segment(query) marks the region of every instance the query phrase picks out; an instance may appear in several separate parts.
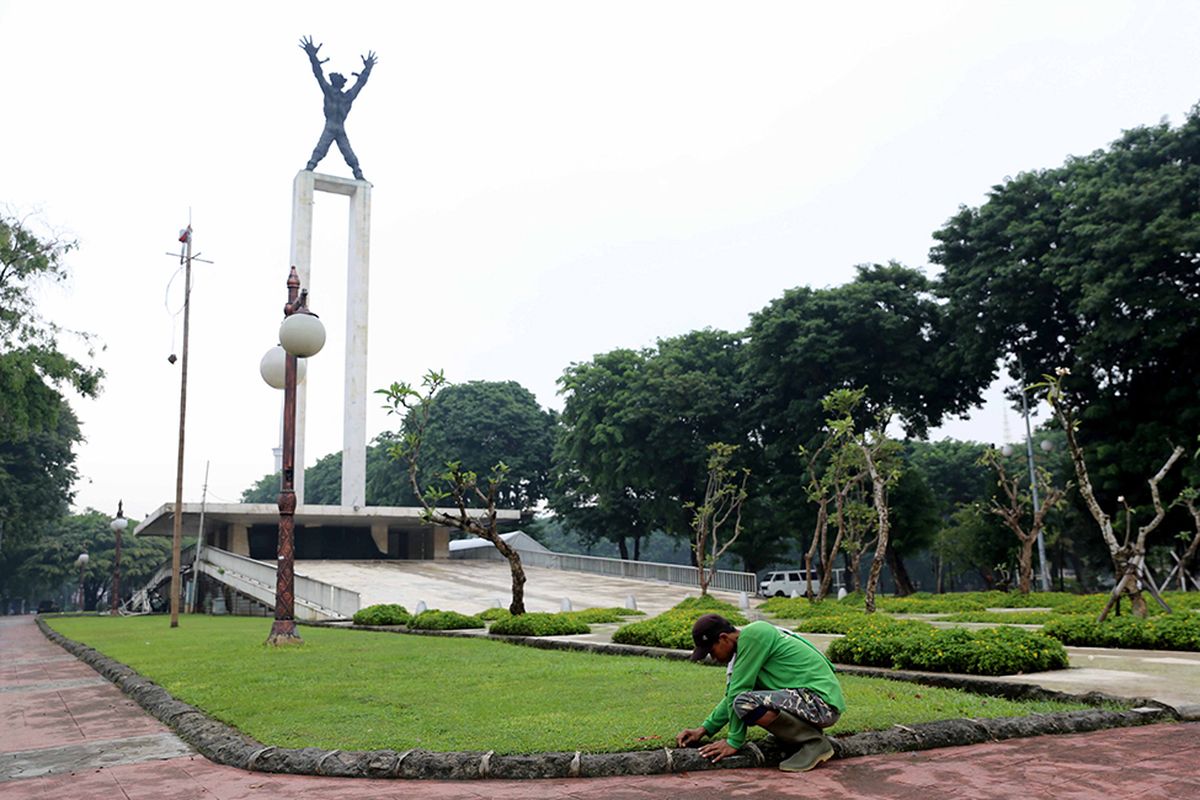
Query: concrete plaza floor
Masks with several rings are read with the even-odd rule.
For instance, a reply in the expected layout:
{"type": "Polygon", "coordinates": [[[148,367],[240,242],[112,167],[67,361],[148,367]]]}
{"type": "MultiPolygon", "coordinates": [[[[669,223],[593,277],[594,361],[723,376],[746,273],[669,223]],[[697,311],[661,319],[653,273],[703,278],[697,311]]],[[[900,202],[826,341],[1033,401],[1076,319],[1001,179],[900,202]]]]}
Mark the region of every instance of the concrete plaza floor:
{"type": "MultiPolygon", "coordinates": [[[[507,562],[484,560],[452,559],[421,561],[342,561],[304,560],[296,562],[296,573],[325,583],[358,592],[363,607],[379,603],[399,603],[412,610],[422,601],[428,607],[474,614],[498,604],[507,607],[511,596],[511,574],[507,562]]],[[[564,598],[571,600],[573,608],[598,607],[624,607],[628,597],[633,596],[639,609],[650,615],[658,614],[698,591],[693,587],[526,566],[525,604],[528,611],[558,612],[564,598]]],[[[712,596],[737,605],[741,596],[736,593],[713,591],[712,596]]]]}

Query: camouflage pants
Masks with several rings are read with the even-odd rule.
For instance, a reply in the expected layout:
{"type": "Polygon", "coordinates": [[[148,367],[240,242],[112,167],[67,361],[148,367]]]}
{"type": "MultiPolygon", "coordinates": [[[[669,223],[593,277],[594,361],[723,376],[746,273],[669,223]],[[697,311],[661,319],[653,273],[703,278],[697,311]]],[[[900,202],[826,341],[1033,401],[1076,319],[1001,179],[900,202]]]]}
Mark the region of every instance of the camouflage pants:
{"type": "Polygon", "coordinates": [[[733,709],[739,718],[748,725],[755,725],[767,711],[786,712],[808,723],[821,728],[827,728],[836,723],[840,716],[840,712],[831,706],[812,690],[806,689],[782,689],[744,692],[736,696],[733,702],[733,709]]]}

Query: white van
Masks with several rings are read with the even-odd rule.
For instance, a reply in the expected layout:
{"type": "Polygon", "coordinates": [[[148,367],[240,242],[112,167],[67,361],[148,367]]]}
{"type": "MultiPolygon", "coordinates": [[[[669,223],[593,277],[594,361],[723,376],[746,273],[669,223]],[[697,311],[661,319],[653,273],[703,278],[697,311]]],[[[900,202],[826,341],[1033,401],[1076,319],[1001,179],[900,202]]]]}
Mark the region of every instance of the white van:
{"type": "MultiPolygon", "coordinates": [[[[806,571],[802,569],[796,570],[769,572],[759,584],[759,594],[764,597],[790,597],[794,593],[798,596],[804,595],[806,591],[806,571]]],[[[812,578],[812,590],[814,594],[820,589],[820,576],[815,571],[812,578]]]]}

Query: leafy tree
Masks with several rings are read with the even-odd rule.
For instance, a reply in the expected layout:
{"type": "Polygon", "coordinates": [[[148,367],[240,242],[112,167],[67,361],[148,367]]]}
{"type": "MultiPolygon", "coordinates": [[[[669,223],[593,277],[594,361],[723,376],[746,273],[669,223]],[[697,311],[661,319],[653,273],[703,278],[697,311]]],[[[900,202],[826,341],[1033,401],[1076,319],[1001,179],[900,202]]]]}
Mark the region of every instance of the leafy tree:
{"type": "Polygon", "coordinates": [[[1109,506],[1124,487],[1138,487],[1129,498],[1136,506],[1150,501],[1144,477],[1157,469],[1162,441],[1192,441],[1200,427],[1200,371],[1194,368],[1195,353],[1200,349],[1200,269],[1200,105],[1175,129],[1165,123],[1129,130],[1107,148],[1051,168],[1022,173],[993,187],[982,207],[960,209],[935,236],[931,259],[944,268],[937,290],[945,298],[948,329],[964,361],[994,376],[997,359],[1016,355],[1009,362],[1010,376],[1024,383],[1021,366],[1032,375],[1050,374],[1058,367],[1070,368],[1063,386],[1079,398],[1088,430],[1086,452],[1096,493],[1109,506]]]}
{"type": "Polygon", "coordinates": [[[708,476],[701,504],[689,504],[685,507],[691,517],[693,551],[698,570],[700,593],[706,596],[710,582],[716,577],[718,560],[737,539],[741,532],[742,507],[747,497],[746,487],[750,473],[748,468],[734,469],[729,465],[738,446],[718,442],[709,446],[708,476]],[[733,518],[732,530],[725,526],[733,518]]]}
{"type": "Polygon", "coordinates": [[[997,475],[997,483],[1003,498],[992,497],[990,511],[1000,518],[1017,537],[1020,543],[1018,566],[1019,577],[1018,586],[1020,593],[1027,594],[1031,591],[1033,570],[1032,557],[1033,547],[1044,527],[1047,515],[1061,503],[1065,494],[1065,489],[1053,485],[1049,472],[1043,468],[1035,472],[1040,498],[1040,507],[1034,512],[1031,492],[1023,487],[1020,477],[1010,477],[999,452],[989,447],[981,458],[981,462],[993,469],[997,475]]]}
{"type": "MultiPolygon", "coordinates": [[[[111,592],[115,550],[115,537],[110,528],[111,517],[92,508],[81,513],[62,516],[46,527],[38,539],[23,546],[15,563],[10,564],[13,586],[18,589],[9,596],[23,596],[30,600],[55,594],[64,586],[76,587],[81,574],[74,562],[81,552],[89,553],[89,561],[83,569],[85,609],[95,609],[100,600],[111,592]]],[[[138,537],[126,534],[122,538],[121,569],[122,598],[128,598],[132,592],[148,579],[170,555],[171,541],[160,537],[138,537]]],[[[130,530],[137,526],[132,520],[130,530]]]]}
{"type": "Polygon", "coordinates": [[[984,500],[992,493],[993,477],[978,460],[988,445],[972,441],[965,441],[946,438],[935,442],[908,439],[903,443],[904,461],[910,468],[918,470],[932,493],[934,507],[943,520],[948,520],[960,506],[984,500]]]}
{"type": "Polygon", "coordinates": [[[0,547],[16,547],[36,539],[42,527],[66,511],[74,478],[74,446],[82,439],[78,424],[61,392],[69,388],[88,398],[98,393],[102,373],[63,353],[59,345],[63,330],[40,314],[36,305],[37,291],[46,284],[67,280],[66,257],[76,244],[52,235],[39,237],[26,222],[0,212],[0,547]]]}
{"type": "Polygon", "coordinates": [[[690,538],[691,528],[685,504],[702,505],[709,471],[707,446],[712,442],[739,443],[739,469],[752,462],[754,448],[745,429],[741,408],[741,338],[723,331],[707,329],[659,341],[656,348],[637,351],[622,349],[596,356],[591,362],[571,365],[559,380],[565,399],[560,432],[554,454],[556,482],[550,505],[575,527],[594,529],[599,536],[638,538],[657,528],[680,538],[690,538]]]}
{"type": "Polygon", "coordinates": [[[751,376],[753,415],[768,445],[789,455],[808,445],[824,424],[823,398],[835,389],[853,386],[865,390],[857,415],[860,425],[886,407],[894,410],[909,433],[921,434],[950,413],[965,413],[973,405],[984,382],[960,360],[955,343],[944,334],[943,313],[930,281],[920,271],[894,263],[860,266],[853,282],[827,289],[793,288],[752,316],[747,335],[747,374],[751,376]]]}
{"type": "MultiPolygon", "coordinates": [[[[497,486],[497,502],[504,507],[529,509],[547,496],[550,466],[555,433],[556,415],[541,408],[533,394],[514,381],[497,382],[473,381],[447,385],[439,390],[436,403],[431,404],[418,467],[418,482],[423,485],[442,472],[448,461],[459,461],[464,469],[483,474],[498,462],[507,466],[505,481],[497,486]]],[[[412,411],[405,421],[406,430],[417,424],[412,411]]]]}
{"type": "Polygon", "coordinates": [[[903,596],[915,592],[915,587],[905,566],[904,559],[926,551],[931,547],[942,522],[933,493],[921,470],[910,464],[904,464],[889,494],[891,529],[885,556],[898,595],[903,596]]]}

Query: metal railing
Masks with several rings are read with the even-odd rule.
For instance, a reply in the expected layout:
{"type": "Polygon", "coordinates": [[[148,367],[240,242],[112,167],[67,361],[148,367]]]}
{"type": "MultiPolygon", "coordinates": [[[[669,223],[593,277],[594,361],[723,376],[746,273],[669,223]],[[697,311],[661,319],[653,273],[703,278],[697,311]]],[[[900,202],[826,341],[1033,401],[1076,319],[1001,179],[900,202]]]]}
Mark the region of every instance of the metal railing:
{"type": "MultiPolygon", "coordinates": [[[[274,565],[258,561],[207,545],[202,551],[199,569],[219,581],[269,606],[273,606],[275,601],[276,569],[274,565]]],[[[309,620],[348,619],[360,609],[360,593],[297,575],[294,586],[295,618],[309,620]]]]}
{"type": "MultiPolygon", "coordinates": [[[[641,580],[657,581],[686,586],[699,586],[699,570],[693,566],[628,560],[584,555],[534,551],[520,551],[523,565],[604,575],[641,580]]],[[[757,578],[754,573],[718,570],[708,587],[714,589],[753,594],[757,588],[757,578]]]]}

